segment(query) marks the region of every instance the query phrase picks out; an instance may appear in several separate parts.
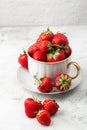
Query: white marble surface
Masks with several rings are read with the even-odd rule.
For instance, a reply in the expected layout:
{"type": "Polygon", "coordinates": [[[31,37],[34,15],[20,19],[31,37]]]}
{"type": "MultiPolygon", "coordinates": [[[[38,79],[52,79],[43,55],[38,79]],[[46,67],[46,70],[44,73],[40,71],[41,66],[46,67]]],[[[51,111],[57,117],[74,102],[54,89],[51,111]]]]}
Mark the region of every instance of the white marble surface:
{"type": "Polygon", "coordinates": [[[75,89],[69,92],[64,94],[50,95],[44,95],[33,93],[30,92],[23,88],[19,82],[17,78],[17,70],[20,66],[17,61],[19,55],[23,49],[27,49],[28,46],[35,41],[40,31],[46,28],[47,27],[41,26],[43,27],[29,27],[23,28],[25,27],[19,28],[0,28],[0,130],[32,130],[41,130],[39,129],[45,130],[43,129],[52,130],[52,129],[59,130],[57,129],[64,130],[86,130],[87,128],[87,26],[65,26],[51,27],[51,29],[55,32],[59,30],[59,31],[66,32],[70,42],[70,44],[73,50],[72,59],[73,60],[78,62],[81,67],[81,69],[83,73],[82,80],[79,86],[75,89]],[[39,99],[51,98],[55,98],[60,105],[60,109],[56,116],[52,117],[52,122],[50,126],[48,127],[43,126],[39,124],[36,120],[37,119],[29,119],[25,116],[23,102],[24,104],[24,100],[28,97],[32,97],[33,96],[38,96],[39,99]]]}
{"type": "Polygon", "coordinates": [[[56,0],[0,0],[0,26],[21,26],[26,25],[24,26],[31,25],[66,25],[71,24],[75,25],[76,24],[78,25],[83,24],[87,24],[87,0],[60,0],[62,1],[56,0]]]}

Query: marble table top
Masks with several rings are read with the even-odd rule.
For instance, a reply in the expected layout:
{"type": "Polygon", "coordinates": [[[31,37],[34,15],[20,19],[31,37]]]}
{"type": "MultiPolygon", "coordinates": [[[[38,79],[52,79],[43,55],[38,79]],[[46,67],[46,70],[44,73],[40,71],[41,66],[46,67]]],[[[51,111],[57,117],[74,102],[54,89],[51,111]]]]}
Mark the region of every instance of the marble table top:
{"type": "Polygon", "coordinates": [[[82,74],[82,76],[80,84],[74,89],[66,93],[53,95],[47,95],[34,93],[27,90],[21,85],[17,77],[17,71],[20,66],[18,63],[18,57],[20,53],[21,53],[23,49],[27,49],[30,43],[31,44],[35,42],[35,40],[41,31],[47,28],[48,27],[43,26],[37,27],[39,26],[21,27],[1,27],[0,30],[0,130],[32,130],[41,130],[39,129],[45,130],[43,129],[51,130],[55,129],[56,130],[87,130],[87,26],[83,25],[85,26],[54,26],[56,27],[51,26],[50,28],[55,32],[61,31],[62,32],[66,32],[67,35],[71,46],[73,51],[72,58],[72,60],[76,61],[80,65],[82,74]],[[51,125],[47,127],[41,125],[36,121],[36,117],[35,119],[30,119],[25,116],[24,109],[24,100],[28,97],[33,97],[31,96],[36,96],[41,100],[45,99],[46,98],[51,98],[56,99],[60,106],[60,108],[56,116],[53,116],[51,125]]]}

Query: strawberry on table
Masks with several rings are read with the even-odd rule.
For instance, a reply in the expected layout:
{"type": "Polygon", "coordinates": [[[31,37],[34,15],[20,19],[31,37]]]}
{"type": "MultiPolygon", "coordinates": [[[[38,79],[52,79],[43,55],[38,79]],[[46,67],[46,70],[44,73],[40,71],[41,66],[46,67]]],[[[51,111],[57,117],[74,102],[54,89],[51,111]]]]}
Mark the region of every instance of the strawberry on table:
{"type": "Polygon", "coordinates": [[[46,76],[40,79],[39,80],[35,74],[34,79],[35,77],[35,83],[37,86],[39,91],[42,92],[51,92],[52,90],[52,84],[49,78],[47,77],[46,76]]]}
{"type": "Polygon", "coordinates": [[[20,54],[19,58],[18,56],[18,61],[21,66],[27,69],[28,69],[28,55],[27,55],[25,50],[24,49],[23,54],[20,54]]]}
{"type": "Polygon", "coordinates": [[[38,50],[33,54],[32,58],[36,60],[45,62],[46,61],[46,57],[42,51],[38,50]]]}
{"type": "Polygon", "coordinates": [[[63,50],[58,50],[48,53],[47,54],[47,62],[55,62],[60,61],[65,59],[65,54],[63,50]]]}
{"type": "Polygon", "coordinates": [[[38,112],[39,110],[43,108],[43,106],[41,102],[33,99],[34,98],[27,98],[24,103],[25,112],[26,116],[30,118],[34,118],[38,112]]]}
{"type": "Polygon", "coordinates": [[[37,115],[37,120],[40,124],[44,125],[49,126],[51,122],[51,118],[49,112],[45,110],[41,110],[37,115]]]}
{"type": "Polygon", "coordinates": [[[52,99],[45,99],[43,103],[44,110],[46,110],[51,114],[49,115],[53,115],[58,111],[59,107],[58,103],[54,100],[52,99]]]}
{"type": "Polygon", "coordinates": [[[57,90],[61,91],[65,91],[69,89],[71,85],[72,78],[67,74],[65,73],[60,73],[62,74],[58,74],[54,80],[54,84],[57,89],[57,90]]]}
{"type": "Polygon", "coordinates": [[[52,41],[52,40],[54,36],[53,32],[48,28],[46,28],[48,29],[42,32],[37,40],[37,42],[42,42],[40,41],[45,40],[52,41]]]}
{"type": "Polygon", "coordinates": [[[68,45],[69,43],[68,39],[65,35],[61,33],[56,33],[58,34],[55,34],[52,40],[53,45],[54,44],[63,45],[68,45]]]}

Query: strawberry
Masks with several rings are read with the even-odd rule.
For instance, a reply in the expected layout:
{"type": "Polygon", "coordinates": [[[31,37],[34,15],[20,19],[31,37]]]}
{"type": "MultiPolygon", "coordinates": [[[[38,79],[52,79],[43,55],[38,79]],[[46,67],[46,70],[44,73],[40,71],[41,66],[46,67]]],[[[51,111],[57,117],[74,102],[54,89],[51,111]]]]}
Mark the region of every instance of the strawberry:
{"type": "Polygon", "coordinates": [[[70,56],[72,51],[71,52],[71,47],[69,46],[67,46],[64,51],[65,55],[66,58],[70,56]]]}
{"type": "Polygon", "coordinates": [[[27,51],[29,55],[33,56],[32,55],[38,50],[37,44],[35,43],[29,47],[27,51]]]}
{"type": "Polygon", "coordinates": [[[44,125],[49,126],[51,122],[51,118],[49,112],[45,110],[40,111],[37,115],[37,120],[40,124],[44,125]]]}
{"type": "Polygon", "coordinates": [[[48,53],[47,54],[47,62],[55,62],[60,61],[65,59],[65,55],[63,50],[58,50],[48,53]]]}
{"type": "Polygon", "coordinates": [[[25,50],[24,49],[23,54],[20,54],[19,58],[18,56],[18,61],[21,66],[27,69],[28,69],[28,55],[27,55],[25,50]]]}
{"type": "Polygon", "coordinates": [[[62,74],[58,74],[54,80],[54,84],[57,89],[57,90],[61,91],[65,91],[69,89],[71,85],[72,78],[67,74],[65,73],[60,73],[62,74]]]}
{"type": "Polygon", "coordinates": [[[25,111],[26,116],[30,118],[34,118],[40,109],[44,108],[43,107],[42,103],[33,99],[34,98],[27,98],[24,103],[25,111]]]}
{"type": "Polygon", "coordinates": [[[55,34],[53,39],[52,40],[53,45],[54,44],[63,45],[68,45],[69,43],[68,39],[67,38],[64,34],[60,33],[56,33],[58,34],[55,34]]]}
{"type": "Polygon", "coordinates": [[[32,58],[34,58],[36,60],[45,62],[46,61],[46,57],[42,51],[38,50],[33,54],[32,58]]]}
{"type": "Polygon", "coordinates": [[[39,91],[42,92],[51,92],[52,90],[52,84],[49,78],[48,77],[44,77],[40,79],[39,80],[35,74],[34,79],[35,77],[35,83],[37,86],[39,91]]]}
{"type": "Polygon", "coordinates": [[[44,40],[39,43],[37,43],[37,46],[39,50],[40,50],[45,54],[49,51],[51,51],[52,47],[52,46],[51,42],[47,40],[44,40]]]}
{"type": "Polygon", "coordinates": [[[55,100],[51,99],[45,99],[43,103],[44,109],[45,110],[46,110],[51,114],[49,115],[53,115],[58,111],[59,107],[59,106],[55,100]]]}
{"type": "Polygon", "coordinates": [[[45,40],[52,41],[52,40],[54,36],[53,32],[48,28],[46,28],[48,29],[42,32],[37,40],[37,42],[42,42],[40,41],[45,40]]]}

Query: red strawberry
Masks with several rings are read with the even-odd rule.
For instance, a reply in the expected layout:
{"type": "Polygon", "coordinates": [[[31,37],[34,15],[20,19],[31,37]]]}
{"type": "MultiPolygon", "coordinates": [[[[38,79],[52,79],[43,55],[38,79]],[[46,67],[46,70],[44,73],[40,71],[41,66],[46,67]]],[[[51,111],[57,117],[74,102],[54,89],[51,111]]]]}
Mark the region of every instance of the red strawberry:
{"type": "Polygon", "coordinates": [[[46,40],[51,41],[53,39],[54,35],[52,31],[48,28],[47,29],[47,30],[42,32],[37,40],[37,42],[41,42],[42,40],[46,40]]]}
{"type": "Polygon", "coordinates": [[[49,51],[51,51],[52,47],[51,41],[50,43],[48,40],[44,40],[39,43],[37,43],[37,46],[39,50],[40,50],[45,54],[49,51]]]}
{"type": "Polygon", "coordinates": [[[58,74],[54,80],[55,87],[60,91],[65,91],[69,89],[71,85],[72,78],[67,74],[63,73],[59,74],[58,74]]]}
{"type": "Polygon", "coordinates": [[[46,61],[46,57],[42,51],[38,50],[33,54],[32,58],[35,58],[33,59],[40,61],[44,61],[42,62],[46,61]]]}
{"type": "Polygon", "coordinates": [[[18,61],[21,66],[27,69],[28,69],[28,54],[27,56],[26,51],[23,51],[23,54],[20,54],[19,58],[18,56],[18,61]]]}
{"type": "Polygon", "coordinates": [[[37,86],[39,91],[42,92],[51,92],[52,90],[52,84],[49,78],[48,77],[44,77],[40,79],[39,80],[35,74],[34,79],[35,77],[35,83],[37,86]]]}
{"type": "Polygon", "coordinates": [[[31,54],[31,56],[38,50],[37,45],[35,42],[34,44],[29,47],[27,51],[30,56],[31,54]]]}
{"type": "Polygon", "coordinates": [[[65,55],[63,50],[57,50],[52,52],[51,52],[47,54],[47,62],[55,62],[60,61],[65,59],[65,55]]]}
{"type": "Polygon", "coordinates": [[[72,51],[71,52],[71,47],[69,46],[67,46],[64,51],[65,52],[65,56],[66,58],[70,56],[72,51]]]}
{"type": "Polygon", "coordinates": [[[49,112],[45,110],[42,111],[37,114],[37,120],[40,124],[44,125],[49,126],[51,122],[51,118],[49,112]]]}
{"type": "Polygon", "coordinates": [[[54,115],[58,110],[59,109],[59,105],[57,104],[55,100],[51,99],[45,99],[43,103],[44,109],[46,110],[51,114],[49,115],[54,115]]]}
{"type": "Polygon", "coordinates": [[[67,38],[64,34],[60,33],[56,33],[58,34],[55,34],[53,39],[52,42],[53,44],[64,45],[68,45],[69,43],[68,39],[67,38]]]}
{"type": "Polygon", "coordinates": [[[34,118],[40,109],[44,108],[43,107],[42,103],[38,101],[36,101],[32,98],[27,98],[24,103],[25,111],[26,116],[32,118],[34,118]]]}

